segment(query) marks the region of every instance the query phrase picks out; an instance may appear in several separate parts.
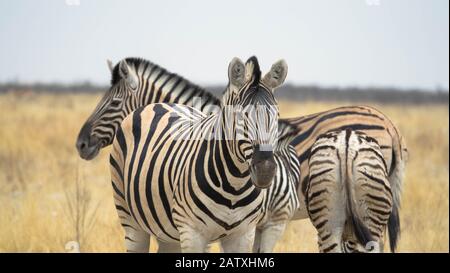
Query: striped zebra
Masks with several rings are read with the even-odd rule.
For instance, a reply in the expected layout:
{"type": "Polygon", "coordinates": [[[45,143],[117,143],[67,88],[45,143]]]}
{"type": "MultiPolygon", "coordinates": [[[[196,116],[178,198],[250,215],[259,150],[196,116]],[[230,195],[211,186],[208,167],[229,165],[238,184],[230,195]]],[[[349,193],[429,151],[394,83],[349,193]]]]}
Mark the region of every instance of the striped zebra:
{"type": "Polygon", "coordinates": [[[306,190],[309,185],[310,170],[308,162],[311,152],[312,147],[319,136],[330,132],[348,129],[361,132],[377,141],[387,165],[388,177],[393,196],[393,207],[388,222],[388,228],[389,242],[391,251],[395,251],[400,233],[400,220],[399,213],[401,198],[402,183],[404,175],[404,170],[408,157],[408,153],[406,145],[402,136],[389,118],[374,108],[367,106],[352,106],[348,107],[341,107],[327,111],[296,118],[292,118],[286,119],[289,123],[297,127],[299,133],[290,144],[294,146],[299,157],[300,167],[300,182],[297,188],[298,197],[301,205],[294,216],[292,220],[309,218],[306,203],[306,190]]]}
{"type": "Polygon", "coordinates": [[[382,154],[382,151],[376,140],[360,132],[347,129],[346,130],[331,132],[319,137],[312,147],[309,159],[310,176],[306,196],[307,208],[312,222],[318,232],[319,240],[319,248],[321,252],[383,251],[383,235],[392,210],[393,200],[392,192],[388,179],[387,166],[382,154]]]}
{"type": "Polygon", "coordinates": [[[287,72],[285,61],[276,62],[262,79],[257,58],[251,57],[246,64],[236,58],[230,63],[228,71],[229,83],[223,97],[221,111],[208,116],[194,108],[178,104],[154,104],[138,109],[126,117],[118,128],[110,158],[115,201],[117,210],[126,234],[126,243],[128,251],[148,251],[149,234],[168,244],[180,243],[182,252],[204,252],[209,242],[220,240],[224,252],[245,252],[251,250],[257,224],[263,213],[264,189],[270,186],[276,171],[273,149],[276,145],[278,136],[278,108],[272,91],[284,82],[287,72]]]}
{"type": "Polygon", "coordinates": [[[177,103],[192,106],[206,113],[214,112],[220,105],[220,100],[214,96],[188,81],[182,77],[168,71],[164,68],[145,60],[137,58],[127,58],[120,61],[117,65],[113,67],[112,62],[108,60],[108,65],[112,75],[111,82],[111,88],[105,94],[100,101],[93,112],[83,125],[79,133],[76,143],[76,147],[81,158],[88,160],[95,158],[101,149],[112,144],[116,132],[120,124],[127,115],[139,108],[154,103],[177,103]]]}
{"type": "MultiPolygon", "coordinates": [[[[77,141],[77,148],[81,157],[88,160],[94,158],[98,153],[100,149],[110,144],[123,118],[139,107],[153,103],[162,102],[177,103],[194,106],[194,105],[204,113],[211,113],[220,105],[220,101],[202,89],[179,76],[157,65],[145,60],[137,58],[128,58],[121,60],[115,67],[108,59],[108,65],[112,75],[110,90],[105,94],[94,111],[85,123],[80,131],[77,141]],[[201,99],[197,101],[193,101],[197,98],[201,99]]],[[[283,202],[275,197],[270,197],[270,200],[276,200],[276,206],[269,201],[265,205],[274,207],[267,210],[263,220],[258,225],[257,234],[257,241],[254,246],[255,251],[270,252],[285,226],[284,221],[292,216],[292,210],[298,206],[298,202],[287,203],[286,200],[297,200],[296,193],[290,192],[284,196],[283,202]],[[260,241],[261,234],[268,240],[268,244],[260,241]],[[287,204],[284,209],[279,206],[287,204]],[[271,221],[272,217],[276,217],[275,221],[271,221]],[[281,227],[273,223],[280,223],[281,227]],[[281,209],[278,213],[275,209],[281,209]],[[273,230],[279,231],[274,234],[273,230]]],[[[278,169],[276,179],[268,192],[274,194],[281,191],[286,193],[288,186],[282,183],[298,184],[299,174],[295,152],[292,147],[286,145],[286,139],[291,139],[295,136],[291,131],[296,130],[286,122],[280,122],[278,127],[280,131],[280,139],[278,143],[282,145],[277,148],[275,154],[278,169]],[[287,160],[291,160],[290,165],[280,165],[287,160]],[[289,178],[286,182],[278,177],[289,178]]],[[[159,251],[164,252],[179,251],[179,246],[159,241],[159,251]]],[[[147,239],[147,235],[143,234],[144,243],[147,239]]],[[[135,237],[136,242],[140,241],[135,237]]]]}
{"type": "MultiPolygon", "coordinates": [[[[220,106],[220,101],[209,93],[179,76],[157,65],[145,60],[134,58],[122,59],[115,67],[110,66],[112,73],[111,87],[101,100],[94,111],[84,124],[78,136],[76,144],[80,157],[89,160],[95,157],[100,149],[111,144],[119,124],[130,112],[148,104],[160,102],[175,103],[194,105],[195,98],[202,98],[197,107],[203,112],[208,113],[220,106]]],[[[388,118],[378,110],[368,106],[347,106],[305,116],[286,119],[279,119],[295,126],[299,132],[292,142],[299,157],[301,176],[297,185],[297,190],[300,206],[293,219],[307,219],[308,215],[305,204],[305,191],[308,185],[309,169],[308,160],[311,148],[318,136],[328,132],[348,128],[360,131],[377,140],[381,148],[387,164],[390,184],[392,188],[394,204],[392,213],[388,225],[391,250],[395,249],[400,231],[399,207],[404,169],[407,159],[407,149],[403,139],[398,130],[388,118]]],[[[284,125],[280,122],[279,127],[284,125]]]]}
{"type": "Polygon", "coordinates": [[[277,171],[273,183],[267,190],[265,194],[265,198],[263,204],[264,211],[263,216],[257,225],[254,244],[253,248],[253,252],[269,253],[273,251],[276,243],[280,238],[284,231],[289,220],[291,220],[299,206],[296,188],[300,175],[300,167],[295,148],[289,144],[298,133],[295,127],[285,122],[280,122],[278,140],[274,153],[274,157],[277,167],[277,171]]]}

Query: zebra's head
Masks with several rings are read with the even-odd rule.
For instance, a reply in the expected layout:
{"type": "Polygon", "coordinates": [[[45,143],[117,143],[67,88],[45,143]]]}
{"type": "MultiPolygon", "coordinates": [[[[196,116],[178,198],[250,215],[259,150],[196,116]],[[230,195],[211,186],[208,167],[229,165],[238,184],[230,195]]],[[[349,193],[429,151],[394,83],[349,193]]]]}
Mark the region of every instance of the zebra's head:
{"type": "Polygon", "coordinates": [[[121,122],[128,114],[139,106],[139,90],[141,86],[137,71],[137,65],[140,61],[139,59],[130,58],[121,60],[114,68],[109,60],[108,65],[112,74],[111,86],[99,102],[94,111],[83,125],[79,133],[76,143],[76,147],[81,158],[89,161],[98,155],[100,149],[111,144],[114,138],[117,129],[121,122]]]}
{"type": "Polygon", "coordinates": [[[279,87],[285,80],[287,73],[287,65],[284,60],[277,61],[265,76],[261,78],[261,73],[258,61],[256,57],[251,57],[245,64],[237,58],[233,59],[229,66],[228,72],[229,76],[229,83],[223,97],[222,103],[228,118],[226,124],[225,129],[228,135],[232,140],[234,152],[240,160],[248,163],[253,184],[260,188],[266,188],[270,186],[276,173],[276,164],[274,158],[274,150],[277,144],[278,136],[278,116],[279,118],[278,106],[273,93],[275,88],[279,87]]]}

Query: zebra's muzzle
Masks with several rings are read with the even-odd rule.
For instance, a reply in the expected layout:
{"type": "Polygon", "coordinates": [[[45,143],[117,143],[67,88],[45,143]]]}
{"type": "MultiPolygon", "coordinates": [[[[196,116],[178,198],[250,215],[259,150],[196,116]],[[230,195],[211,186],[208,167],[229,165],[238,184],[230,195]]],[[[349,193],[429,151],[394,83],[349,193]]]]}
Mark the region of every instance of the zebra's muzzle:
{"type": "Polygon", "coordinates": [[[98,155],[100,149],[98,145],[94,145],[96,146],[82,146],[78,151],[81,158],[86,160],[90,160],[94,158],[98,155]]]}
{"type": "Polygon", "coordinates": [[[90,128],[85,125],[81,130],[77,139],[76,146],[78,152],[81,158],[86,160],[90,160],[96,157],[98,154],[102,145],[98,139],[94,137],[91,137],[91,132],[90,128]]]}
{"type": "Polygon", "coordinates": [[[255,152],[253,155],[252,162],[250,166],[250,171],[252,182],[256,187],[261,188],[266,188],[270,187],[275,176],[277,167],[272,152],[255,152]]]}

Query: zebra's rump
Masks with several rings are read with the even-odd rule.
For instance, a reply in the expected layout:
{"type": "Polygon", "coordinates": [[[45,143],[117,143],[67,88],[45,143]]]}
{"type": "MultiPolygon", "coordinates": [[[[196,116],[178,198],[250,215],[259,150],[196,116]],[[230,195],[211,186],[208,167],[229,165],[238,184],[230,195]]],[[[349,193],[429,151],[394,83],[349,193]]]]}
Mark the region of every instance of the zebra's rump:
{"type": "MultiPolygon", "coordinates": [[[[302,205],[305,201],[305,193],[309,183],[308,179],[310,172],[308,162],[312,147],[318,137],[329,132],[350,129],[355,131],[359,131],[370,137],[376,139],[380,148],[387,165],[388,175],[395,169],[398,160],[407,160],[403,158],[405,145],[397,129],[387,117],[379,111],[369,106],[349,106],[334,109],[327,111],[296,118],[287,119],[288,122],[296,126],[301,131],[291,143],[295,148],[299,158],[301,173],[300,182],[297,188],[297,193],[302,205]]],[[[295,218],[298,219],[309,217],[304,206],[300,206],[300,208],[297,212],[295,218]]],[[[400,191],[401,185],[400,185],[394,190],[400,191]]]]}
{"type": "Polygon", "coordinates": [[[388,179],[387,166],[380,147],[375,139],[361,132],[348,130],[327,133],[319,137],[313,147],[309,159],[310,175],[306,201],[310,217],[319,234],[320,240],[319,244],[323,252],[336,251],[339,245],[344,249],[351,249],[349,241],[358,242],[363,250],[365,245],[371,241],[378,242],[382,236],[391,213],[393,204],[391,188],[388,179]],[[340,242],[346,242],[343,246],[340,242]]]}

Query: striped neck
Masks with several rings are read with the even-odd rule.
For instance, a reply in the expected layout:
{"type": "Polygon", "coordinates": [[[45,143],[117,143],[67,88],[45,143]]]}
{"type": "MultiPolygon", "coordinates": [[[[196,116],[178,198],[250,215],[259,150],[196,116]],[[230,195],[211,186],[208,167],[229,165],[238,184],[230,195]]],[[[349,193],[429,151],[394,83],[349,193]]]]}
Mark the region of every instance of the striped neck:
{"type": "MultiPolygon", "coordinates": [[[[147,60],[131,58],[127,58],[126,60],[130,67],[137,76],[139,80],[139,88],[136,94],[137,103],[136,107],[140,107],[155,103],[177,103],[191,106],[205,113],[211,111],[212,108],[220,105],[220,100],[210,93],[180,76],[165,69],[147,60]]],[[[113,72],[113,78],[112,82],[114,85],[115,77],[115,71],[119,68],[115,68],[113,72]]]]}
{"type": "Polygon", "coordinates": [[[246,190],[253,187],[252,182],[251,184],[249,165],[243,156],[243,152],[241,150],[243,140],[236,140],[233,133],[229,134],[234,130],[230,130],[230,126],[233,127],[233,124],[229,124],[226,122],[231,120],[223,107],[221,113],[216,115],[213,122],[214,126],[217,130],[214,130],[213,143],[212,143],[214,152],[220,156],[214,158],[219,160],[222,162],[216,162],[216,166],[223,165],[225,172],[230,179],[226,179],[222,182],[230,186],[236,190],[246,190]]]}

